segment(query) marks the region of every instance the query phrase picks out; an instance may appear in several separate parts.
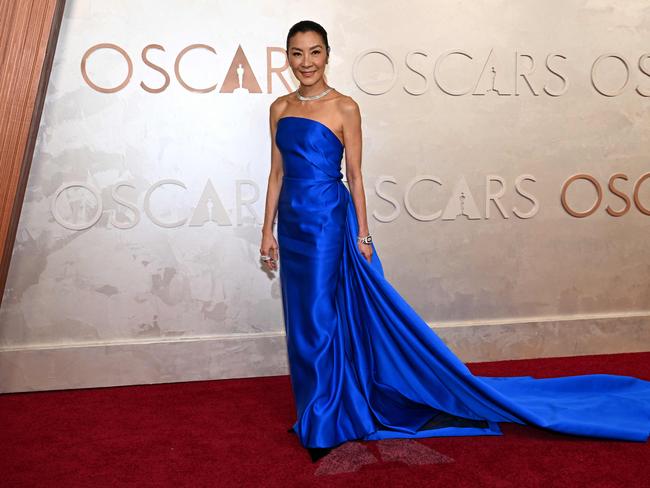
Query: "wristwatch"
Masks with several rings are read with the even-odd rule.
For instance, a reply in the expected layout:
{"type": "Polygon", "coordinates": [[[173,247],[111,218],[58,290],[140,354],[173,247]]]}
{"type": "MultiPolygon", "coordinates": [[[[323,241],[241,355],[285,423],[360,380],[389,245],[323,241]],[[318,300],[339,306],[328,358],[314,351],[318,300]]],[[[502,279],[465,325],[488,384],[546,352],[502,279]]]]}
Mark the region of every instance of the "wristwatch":
{"type": "Polygon", "coordinates": [[[362,237],[357,237],[357,239],[358,243],[371,244],[372,242],[372,238],[370,234],[366,235],[368,236],[362,237]]]}

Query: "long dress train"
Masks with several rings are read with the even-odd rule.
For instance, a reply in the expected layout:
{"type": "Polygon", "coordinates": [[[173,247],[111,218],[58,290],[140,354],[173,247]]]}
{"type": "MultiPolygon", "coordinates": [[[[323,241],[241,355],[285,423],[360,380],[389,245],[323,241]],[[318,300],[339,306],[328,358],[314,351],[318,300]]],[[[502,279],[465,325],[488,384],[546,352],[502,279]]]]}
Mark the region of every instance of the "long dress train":
{"type": "Polygon", "coordinates": [[[296,405],[296,421],[293,427],[304,448],[333,447],[349,440],[471,435],[501,435],[497,422],[527,424],[566,434],[645,442],[650,434],[650,382],[627,376],[596,374],[551,378],[474,376],[386,280],[375,248],[370,264],[361,256],[356,243],[358,224],[350,193],[342,181],[341,166],[344,145],[326,125],[306,117],[284,116],[277,122],[276,141],[283,158],[284,177],[278,203],[277,231],[280,257],[280,278],[291,383],[296,405]]]}

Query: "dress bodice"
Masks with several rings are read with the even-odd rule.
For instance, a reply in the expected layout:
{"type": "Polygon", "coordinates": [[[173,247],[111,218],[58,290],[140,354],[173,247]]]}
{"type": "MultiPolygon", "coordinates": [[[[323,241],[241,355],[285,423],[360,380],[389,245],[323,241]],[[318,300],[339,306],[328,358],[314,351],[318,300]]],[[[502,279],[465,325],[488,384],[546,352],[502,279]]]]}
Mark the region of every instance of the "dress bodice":
{"type": "Polygon", "coordinates": [[[302,117],[286,116],[278,120],[276,135],[276,143],[283,157],[284,176],[288,178],[317,180],[322,179],[342,179],[341,164],[344,146],[332,130],[322,123],[316,120],[302,117]]]}

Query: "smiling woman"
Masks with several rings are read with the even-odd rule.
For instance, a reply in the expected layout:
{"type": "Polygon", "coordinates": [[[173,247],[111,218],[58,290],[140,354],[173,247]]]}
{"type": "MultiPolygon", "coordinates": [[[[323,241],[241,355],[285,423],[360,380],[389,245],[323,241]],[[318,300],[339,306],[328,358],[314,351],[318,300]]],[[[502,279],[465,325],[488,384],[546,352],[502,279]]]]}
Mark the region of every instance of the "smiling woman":
{"type": "Polygon", "coordinates": [[[368,229],[361,165],[361,115],[356,101],[328,86],[324,77],[330,50],[325,30],[317,23],[305,20],[291,27],[287,39],[288,63],[301,85],[294,93],[277,98],[270,107],[272,150],[260,255],[268,271],[280,270],[280,276],[288,356],[297,417],[291,429],[315,461],[348,440],[501,434],[497,422],[511,422],[533,425],[561,433],[615,439],[645,441],[650,433],[650,382],[631,377],[602,374],[539,379],[531,377],[482,377],[473,375],[386,279],[368,229]],[[342,183],[341,162],[344,153],[346,158],[346,172],[349,189],[342,183]],[[272,227],[276,211],[278,216],[277,242],[272,227]]]}

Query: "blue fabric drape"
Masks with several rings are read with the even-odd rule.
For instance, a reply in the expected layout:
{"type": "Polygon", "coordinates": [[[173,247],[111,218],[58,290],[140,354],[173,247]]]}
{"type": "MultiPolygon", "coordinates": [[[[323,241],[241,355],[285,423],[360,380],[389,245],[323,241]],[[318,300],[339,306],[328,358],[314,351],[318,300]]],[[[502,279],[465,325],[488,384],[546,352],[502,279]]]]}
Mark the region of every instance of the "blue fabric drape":
{"type": "Polygon", "coordinates": [[[474,376],[385,278],[376,248],[369,264],[359,252],[356,242],[358,223],[350,193],[342,182],[341,165],[344,145],[328,127],[316,120],[300,117],[282,117],[278,123],[275,140],[283,156],[284,177],[278,203],[277,231],[280,255],[280,277],[288,356],[297,417],[294,427],[303,447],[334,447],[348,440],[469,435],[500,435],[499,422],[527,424],[567,434],[636,441],[646,441],[650,432],[650,382],[632,377],[602,374],[550,378],[474,376]]]}

